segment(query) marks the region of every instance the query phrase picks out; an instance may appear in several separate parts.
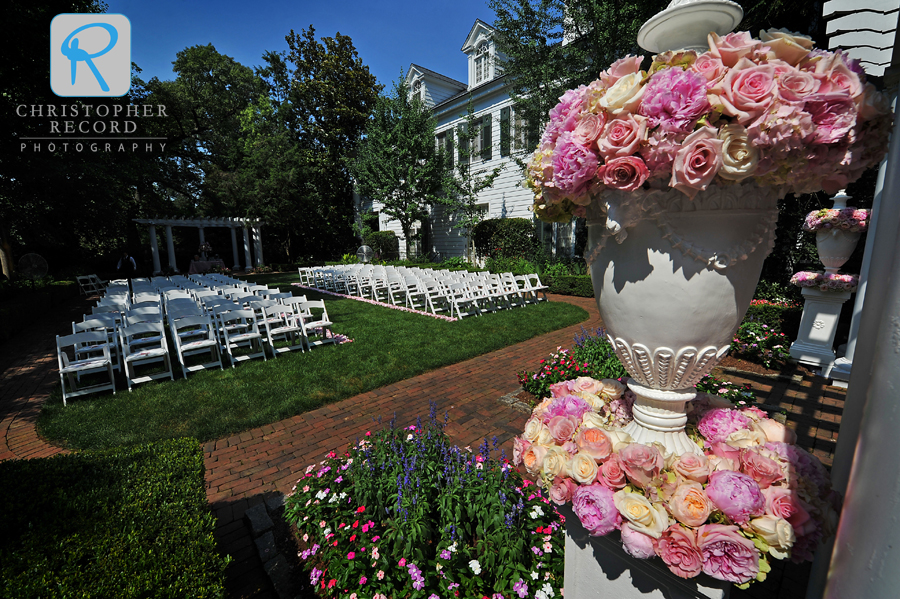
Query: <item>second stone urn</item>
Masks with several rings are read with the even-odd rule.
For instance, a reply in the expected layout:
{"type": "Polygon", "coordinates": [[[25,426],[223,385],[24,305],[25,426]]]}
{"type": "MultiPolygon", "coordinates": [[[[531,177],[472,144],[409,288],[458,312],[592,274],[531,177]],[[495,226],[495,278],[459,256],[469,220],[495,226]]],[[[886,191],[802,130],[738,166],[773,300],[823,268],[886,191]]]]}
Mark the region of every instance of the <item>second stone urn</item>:
{"type": "Polygon", "coordinates": [[[658,442],[677,455],[702,451],[685,433],[686,404],[696,396],[695,384],[724,356],[751,302],[764,261],[774,244],[779,191],[750,184],[712,186],[692,200],[677,190],[630,193],[605,192],[603,203],[588,214],[589,246],[587,254],[599,310],[616,353],[633,379],[627,385],[637,396],[633,411],[634,419],[625,429],[637,443],[658,442]]]}

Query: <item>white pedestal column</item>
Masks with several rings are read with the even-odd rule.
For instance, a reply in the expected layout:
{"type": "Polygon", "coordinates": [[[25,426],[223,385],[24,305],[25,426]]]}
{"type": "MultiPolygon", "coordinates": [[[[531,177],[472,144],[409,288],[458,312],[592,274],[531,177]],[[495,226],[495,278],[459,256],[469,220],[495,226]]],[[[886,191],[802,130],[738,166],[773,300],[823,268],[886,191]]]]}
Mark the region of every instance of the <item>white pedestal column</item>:
{"type": "MultiPolygon", "coordinates": [[[[201,247],[205,242],[205,233],[203,227],[198,227],[199,235],[199,243],[201,247]]],[[[201,251],[200,254],[203,261],[207,260],[207,255],[205,251],[201,251]]]]}
{"type": "Polygon", "coordinates": [[[248,228],[247,229],[246,224],[243,228],[244,245],[245,259],[245,269],[248,270],[252,268],[251,254],[250,247],[250,240],[248,228]]]}
{"type": "Polygon", "coordinates": [[[166,229],[167,247],[169,267],[175,272],[179,272],[176,265],[174,247],[172,235],[172,229],[171,225],[166,225],[166,229]]]}
{"type": "Polygon", "coordinates": [[[619,533],[615,531],[604,537],[590,537],[569,505],[559,510],[566,518],[565,573],[565,599],[727,599],[730,595],[731,583],[714,579],[704,574],[692,579],[683,579],[672,574],[660,558],[636,559],[626,554],[622,546],[619,533]]]}
{"type": "Polygon", "coordinates": [[[816,288],[803,288],[802,293],[805,299],[804,308],[797,340],[791,345],[790,355],[801,363],[816,367],[822,367],[825,377],[835,360],[833,346],[836,329],[842,306],[851,296],[851,292],[841,291],[821,291],[816,288]]]}
{"type": "Polygon", "coordinates": [[[263,250],[261,236],[261,225],[254,228],[255,247],[256,255],[256,266],[262,266],[265,264],[263,254],[263,250]]]}
{"type": "Polygon", "coordinates": [[[159,255],[158,243],[156,235],[156,228],[154,224],[149,224],[149,234],[153,267],[153,275],[156,276],[162,273],[159,255]]]}
{"type": "Polygon", "coordinates": [[[237,244],[236,231],[236,227],[230,227],[232,244],[233,254],[233,270],[236,271],[240,269],[239,257],[237,244]]]}

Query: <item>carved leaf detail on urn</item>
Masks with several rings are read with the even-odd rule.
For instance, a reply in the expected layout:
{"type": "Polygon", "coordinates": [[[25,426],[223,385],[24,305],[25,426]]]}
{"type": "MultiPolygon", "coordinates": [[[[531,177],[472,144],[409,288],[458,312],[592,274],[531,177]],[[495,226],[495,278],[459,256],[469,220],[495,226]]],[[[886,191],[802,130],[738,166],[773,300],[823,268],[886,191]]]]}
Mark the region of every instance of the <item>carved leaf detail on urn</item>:
{"type": "Polygon", "coordinates": [[[728,350],[727,346],[720,349],[712,346],[701,349],[694,347],[685,347],[676,351],[666,347],[661,347],[653,351],[643,344],[637,343],[630,345],[625,339],[608,337],[624,367],[638,384],[659,390],[678,391],[692,388],[700,379],[711,371],[720,357],[728,350]]]}

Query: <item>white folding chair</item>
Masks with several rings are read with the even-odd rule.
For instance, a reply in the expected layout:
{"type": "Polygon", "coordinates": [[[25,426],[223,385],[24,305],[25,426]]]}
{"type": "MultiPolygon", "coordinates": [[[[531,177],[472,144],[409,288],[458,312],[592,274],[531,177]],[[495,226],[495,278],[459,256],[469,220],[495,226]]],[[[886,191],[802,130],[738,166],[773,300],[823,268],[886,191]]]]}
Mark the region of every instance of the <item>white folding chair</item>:
{"type": "Polygon", "coordinates": [[[124,368],[129,392],[133,385],[167,377],[174,381],[173,372],[167,342],[162,323],[140,323],[119,328],[120,342],[122,347],[124,368]],[[144,366],[161,362],[164,368],[163,372],[152,372],[138,376],[136,370],[138,366],[144,366]]]}
{"type": "Polygon", "coordinates": [[[274,358],[279,353],[284,353],[297,349],[304,351],[305,344],[301,317],[296,314],[287,306],[278,304],[262,307],[263,321],[266,335],[264,339],[269,346],[274,358]],[[275,341],[287,341],[289,346],[276,347],[275,341]]]}
{"type": "Polygon", "coordinates": [[[465,316],[473,315],[480,316],[481,312],[478,299],[474,297],[470,294],[469,287],[466,283],[453,283],[447,289],[447,295],[451,308],[451,317],[455,316],[461,319],[465,316]]]}
{"type": "Polygon", "coordinates": [[[224,347],[233,369],[236,362],[249,360],[261,356],[265,362],[267,359],[262,337],[252,309],[244,309],[219,313],[219,326],[224,336],[224,347]],[[234,350],[244,346],[248,347],[250,353],[235,356],[234,350]]]}
{"type": "Polygon", "coordinates": [[[170,321],[170,327],[177,358],[181,367],[184,378],[187,379],[188,373],[218,366],[222,370],[223,366],[221,349],[213,329],[209,316],[205,315],[197,315],[195,316],[186,316],[177,320],[170,321]],[[186,357],[208,353],[210,354],[210,360],[201,364],[187,365],[186,357]]]}
{"type": "Polygon", "coordinates": [[[333,335],[331,329],[333,323],[329,319],[325,305],[324,300],[310,300],[299,304],[301,312],[298,316],[301,320],[303,328],[303,335],[307,350],[315,346],[331,343],[336,343],[336,339],[333,335]],[[311,341],[310,336],[319,338],[315,341],[311,341]]]}
{"type": "Polygon", "coordinates": [[[67,405],[67,398],[111,389],[115,395],[115,383],[112,363],[107,342],[107,333],[103,331],[87,331],[56,338],[58,365],[64,405],[67,405]],[[106,372],[109,379],[109,383],[95,383],[79,389],[80,376],[106,372]],[[96,345],[102,347],[98,355],[92,355],[79,360],[75,353],[78,347],[96,345]],[[65,389],[67,379],[69,383],[69,390],[65,389]],[[66,349],[72,350],[71,357],[66,349]]]}
{"type": "Polygon", "coordinates": [[[93,331],[102,331],[107,335],[104,343],[83,344],[75,347],[74,357],[79,360],[85,359],[102,353],[102,346],[106,346],[114,370],[120,370],[120,359],[121,355],[119,349],[117,331],[120,324],[116,319],[114,314],[94,315],[87,317],[80,323],[72,323],[72,334],[93,331]]]}

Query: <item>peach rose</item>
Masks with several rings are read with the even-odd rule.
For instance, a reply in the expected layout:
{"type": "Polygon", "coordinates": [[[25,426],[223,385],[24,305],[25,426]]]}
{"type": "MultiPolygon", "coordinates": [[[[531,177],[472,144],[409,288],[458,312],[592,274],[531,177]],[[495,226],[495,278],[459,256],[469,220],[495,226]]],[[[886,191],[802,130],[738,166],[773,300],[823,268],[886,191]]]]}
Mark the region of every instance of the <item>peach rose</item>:
{"type": "Polygon", "coordinates": [[[598,472],[597,462],[588,452],[580,451],[573,456],[567,463],[567,470],[570,476],[576,481],[583,484],[591,484],[596,480],[598,472]]]}
{"type": "Polygon", "coordinates": [[[543,462],[549,448],[540,445],[532,444],[522,453],[522,460],[528,473],[536,477],[542,470],[543,462]]]}
{"type": "Polygon", "coordinates": [[[709,465],[708,460],[705,455],[688,452],[676,458],[672,465],[672,469],[686,480],[702,483],[707,482],[709,474],[709,465]]]}
{"type": "Polygon", "coordinates": [[[721,37],[714,32],[708,33],[708,42],[710,49],[709,53],[713,56],[719,58],[726,67],[735,67],[742,58],[749,56],[758,48],[760,44],[757,40],[753,39],[749,32],[734,32],[721,37]]]}
{"type": "Polygon", "coordinates": [[[718,173],[723,179],[739,181],[751,176],[756,171],[760,158],[758,149],[750,143],[746,128],[736,123],[732,123],[723,126],[719,129],[718,138],[723,141],[722,154],[723,164],[718,173]]]}
{"type": "Polygon", "coordinates": [[[761,30],[759,36],[761,41],[770,48],[771,53],[777,58],[784,61],[793,66],[798,65],[809,53],[813,49],[814,43],[810,37],[781,28],[783,29],[777,29],[761,30]]]}
{"type": "Polygon", "coordinates": [[[553,446],[548,448],[543,460],[541,471],[541,477],[548,487],[552,484],[552,480],[558,476],[565,475],[567,468],[567,464],[570,456],[564,449],[558,446],[553,446]]]}
{"type": "Polygon", "coordinates": [[[617,380],[615,379],[602,379],[603,390],[598,394],[604,399],[608,401],[619,399],[626,390],[626,386],[617,380]]]}
{"type": "Polygon", "coordinates": [[[590,377],[577,377],[573,383],[572,388],[575,393],[584,392],[595,395],[599,395],[604,385],[599,381],[590,377]]]}
{"type": "Polygon", "coordinates": [[[667,503],[669,510],[675,519],[688,526],[699,527],[705,523],[713,508],[712,503],[700,483],[696,482],[685,482],[678,486],[672,496],[667,503]]]}
{"type": "Polygon", "coordinates": [[[762,490],[776,482],[784,479],[784,474],[779,463],[751,449],[746,449],[741,452],[741,459],[742,471],[756,481],[762,490]]]}
{"type": "Polygon", "coordinates": [[[612,445],[608,436],[602,429],[590,427],[582,427],[577,434],[575,442],[581,452],[586,453],[596,460],[601,462],[607,460],[612,452],[612,445]]]}
{"type": "Polygon", "coordinates": [[[659,503],[653,504],[646,497],[639,493],[631,493],[621,490],[614,493],[613,498],[616,508],[632,529],[658,539],[663,531],[668,527],[668,515],[663,505],[659,503]]]}
{"type": "Polygon", "coordinates": [[[785,519],[767,515],[750,520],[749,524],[750,528],[764,540],[769,546],[769,553],[777,559],[785,559],[790,556],[790,550],[796,540],[796,536],[792,526],[785,519]]]}
{"type": "Polygon", "coordinates": [[[772,419],[767,418],[755,422],[750,425],[764,434],[767,442],[782,442],[790,444],[795,444],[797,439],[796,433],[791,429],[780,423],[772,419]]]}

